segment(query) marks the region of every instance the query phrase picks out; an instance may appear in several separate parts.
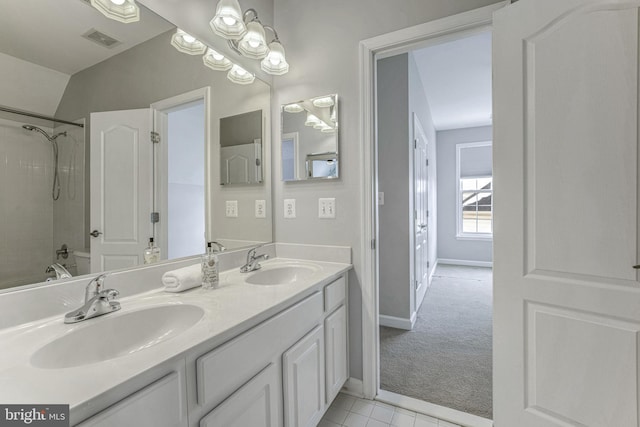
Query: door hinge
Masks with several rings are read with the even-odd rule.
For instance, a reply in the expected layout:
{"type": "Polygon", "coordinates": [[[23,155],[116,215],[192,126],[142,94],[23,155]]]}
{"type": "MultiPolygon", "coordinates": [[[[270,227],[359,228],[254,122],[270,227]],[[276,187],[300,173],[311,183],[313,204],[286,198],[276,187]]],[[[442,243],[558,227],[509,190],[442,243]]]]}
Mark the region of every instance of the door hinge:
{"type": "Polygon", "coordinates": [[[371,249],[374,250],[376,249],[376,239],[372,239],[371,242],[371,249]]]}
{"type": "Polygon", "coordinates": [[[151,224],[152,223],[158,223],[159,221],[159,212],[151,212],[150,217],[151,224]]]}
{"type": "Polygon", "coordinates": [[[417,210],[414,210],[414,220],[418,218],[418,214],[417,210]]]}
{"type": "Polygon", "coordinates": [[[160,143],[161,139],[160,135],[158,132],[152,131],[151,130],[150,135],[151,142],[155,144],[160,143]]]}
{"type": "Polygon", "coordinates": [[[431,262],[427,261],[427,268],[430,268],[430,263],[431,262]]]}
{"type": "Polygon", "coordinates": [[[426,159],[426,166],[429,166],[429,161],[430,160],[426,159]]]}
{"type": "Polygon", "coordinates": [[[426,212],[426,217],[429,218],[430,212],[428,209],[426,212]]]}
{"type": "Polygon", "coordinates": [[[415,289],[418,289],[419,285],[419,282],[416,280],[414,280],[414,283],[415,289]]]}
{"type": "Polygon", "coordinates": [[[417,139],[414,139],[414,149],[417,149],[417,139]]]}

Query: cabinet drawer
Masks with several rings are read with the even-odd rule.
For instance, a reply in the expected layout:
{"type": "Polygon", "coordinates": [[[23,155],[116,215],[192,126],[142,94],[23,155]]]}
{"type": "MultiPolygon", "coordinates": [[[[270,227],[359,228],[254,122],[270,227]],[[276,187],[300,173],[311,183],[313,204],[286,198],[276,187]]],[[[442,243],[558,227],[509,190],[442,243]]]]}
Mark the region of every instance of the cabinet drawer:
{"type": "Polygon", "coordinates": [[[186,426],[187,421],[185,401],[184,386],[181,375],[177,372],[173,372],[87,420],[77,425],[77,427],[117,427],[131,425],[142,427],[169,427],[186,426]]]}
{"type": "Polygon", "coordinates": [[[340,277],[340,278],[326,286],[325,285],[324,294],[325,312],[331,312],[335,308],[342,304],[345,299],[346,293],[346,281],[345,276],[340,277]]]}
{"type": "Polygon", "coordinates": [[[200,357],[196,361],[197,400],[199,405],[218,404],[259,372],[273,360],[279,358],[283,348],[287,348],[317,324],[318,320],[322,315],[323,306],[322,295],[319,291],[300,302],[227,343],[200,357]]]}

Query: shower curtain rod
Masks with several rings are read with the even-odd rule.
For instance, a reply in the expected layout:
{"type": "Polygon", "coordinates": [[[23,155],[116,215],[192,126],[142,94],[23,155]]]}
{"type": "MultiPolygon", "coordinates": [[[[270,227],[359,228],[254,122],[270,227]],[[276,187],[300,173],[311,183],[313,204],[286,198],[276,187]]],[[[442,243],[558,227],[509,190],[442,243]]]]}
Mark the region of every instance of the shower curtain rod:
{"type": "Polygon", "coordinates": [[[84,124],[76,123],[69,121],[59,119],[55,119],[55,118],[33,113],[10,108],[2,106],[0,106],[0,111],[21,115],[34,118],[47,120],[49,121],[76,126],[84,128],[84,124]]]}

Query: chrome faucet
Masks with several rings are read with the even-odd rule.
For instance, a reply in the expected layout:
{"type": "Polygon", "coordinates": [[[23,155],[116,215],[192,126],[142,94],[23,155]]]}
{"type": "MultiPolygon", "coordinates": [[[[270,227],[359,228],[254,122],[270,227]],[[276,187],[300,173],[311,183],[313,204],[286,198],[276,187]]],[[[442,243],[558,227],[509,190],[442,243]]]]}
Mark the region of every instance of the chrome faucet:
{"type": "Polygon", "coordinates": [[[46,273],[55,272],[56,278],[57,279],[71,278],[72,276],[69,272],[64,266],[59,263],[55,263],[49,266],[48,266],[46,270],[45,271],[46,273]]]}
{"type": "Polygon", "coordinates": [[[217,252],[222,252],[226,250],[226,247],[224,245],[217,241],[211,241],[210,243],[217,246],[218,248],[217,252]]]}
{"type": "Polygon", "coordinates": [[[240,272],[243,273],[251,272],[257,270],[261,268],[261,266],[258,261],[262,259],[266,260],[270,257],[266,254],[263,254],[256,256],[256,250],[263,246],[262,244],[249,250],[247,254],[247,260],[245,265],[241,267],[240,272]]]}
{"type": "Polygon", "coordinates": [[[92,279],[85,289],[85,298],[84,305],[78,309],[66,314],[64,319],[64,323],[75,323],[95,317],[110,313],[118,310],[122,307],[119,302],[114,300],[120,293],[114,289],[102,289],[106,275],[104,274],[92,279]],[[95,283],[94,290],[91,289],[95,283]]]}

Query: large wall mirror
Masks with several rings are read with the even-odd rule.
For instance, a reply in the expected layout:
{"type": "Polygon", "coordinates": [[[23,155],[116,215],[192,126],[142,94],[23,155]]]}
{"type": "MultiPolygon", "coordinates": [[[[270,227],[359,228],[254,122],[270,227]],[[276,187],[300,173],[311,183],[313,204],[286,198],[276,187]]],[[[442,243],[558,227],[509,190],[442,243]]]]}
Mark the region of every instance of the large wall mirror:
{"type": "Polygon", "coordinates": [[[23,0],[4,4],[0,24],[0,106],[41,116],[55,117],[55,121],[7,112],[0,112],[0,201],[0,291],[55,278],[55,271],[46,269],[58,262],[74,275],[141,265],[143,251],[151,236],[162,250],[162,260],[203,253],[205,241],[216,240],[229,250],[272,240],[270,161],[270,86],[257,79],[251,84],[241,86],[228,80],[225,73],[204,67],[202,56],[178,52],[170,43],[176,27],[140,4],[141,21],[127,24],[107,19],[87,3],[79,0],[23,0]],[[221,122],[224,118],[252,113],[260,122],[259,148],[254,147],[254,155],[260,158],[262,179],[243,186],[221,185],[221,122]],[[230,203],[237,207],[231,216],[225,208],[230,203]],[[260,216],[255,213],[257,205],[262,207],[260,216]]]}
{"type": "Polygon", "coordinates": [[[338,96],[334,94],[293,102],[281,106],[281,126],[282,181],[294,181],[316,179],[333,179],[339,177],[338,134],[338,96]]]}

